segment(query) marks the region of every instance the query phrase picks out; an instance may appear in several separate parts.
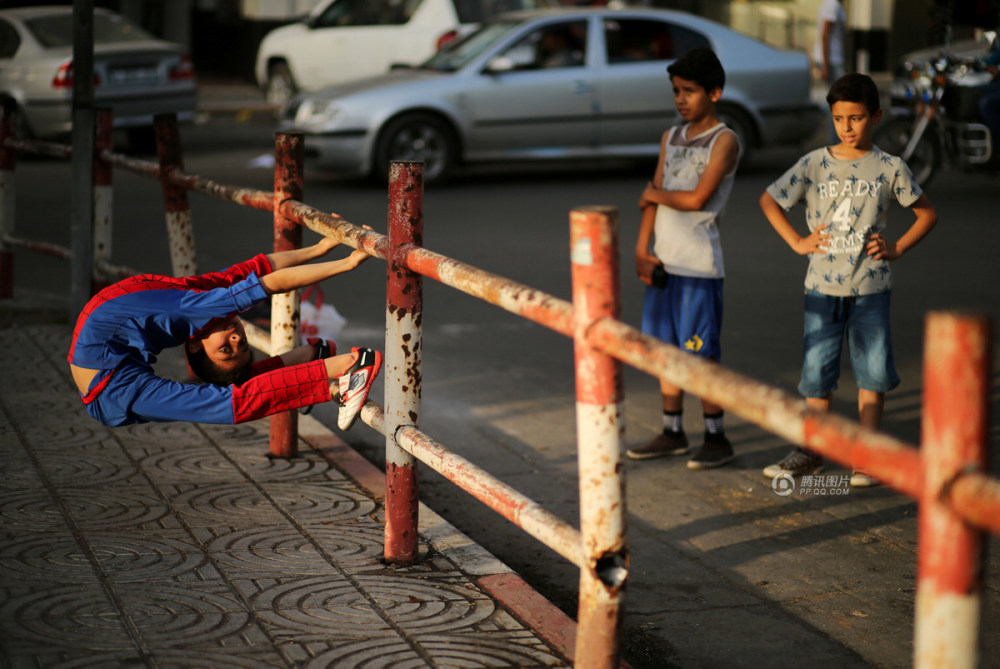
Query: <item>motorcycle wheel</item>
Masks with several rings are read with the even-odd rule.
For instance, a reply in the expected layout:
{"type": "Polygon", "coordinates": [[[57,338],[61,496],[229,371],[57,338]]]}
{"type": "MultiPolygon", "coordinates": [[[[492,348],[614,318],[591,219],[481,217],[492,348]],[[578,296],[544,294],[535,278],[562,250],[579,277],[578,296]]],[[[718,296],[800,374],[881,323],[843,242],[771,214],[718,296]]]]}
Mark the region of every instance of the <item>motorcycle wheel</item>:
{"type": "MultiPolygon", "coordinates": [[[[923,188],[929,183],[941,164],[940,146],[932,131],[924,133],[918,142],[910,158],[906,161],[917,183],[923,188]]],[[[891,118],[880,124],[875,131],[873,138],[874,143],[887,153],[897,156],[902,156],[909,142],[914,124],[913,118],[908,117],[891,118]]]]}

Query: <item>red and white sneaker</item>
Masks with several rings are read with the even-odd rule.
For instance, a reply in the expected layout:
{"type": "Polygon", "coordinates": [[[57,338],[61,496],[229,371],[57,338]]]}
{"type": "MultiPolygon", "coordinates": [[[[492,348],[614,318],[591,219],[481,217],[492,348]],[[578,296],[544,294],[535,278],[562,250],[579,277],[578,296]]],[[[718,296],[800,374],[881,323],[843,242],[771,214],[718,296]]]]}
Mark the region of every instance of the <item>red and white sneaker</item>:
{"type": "Polygon", "coordinates": [[[351,351],[357,353],[358,357],[354,364],[338,378],[339,386],[339,404],[338,427],[345,431],[351,428],[366,400],[372,385],[381,367],[383,357],[381,353],[373,349],[354,347],[351,351]]]}

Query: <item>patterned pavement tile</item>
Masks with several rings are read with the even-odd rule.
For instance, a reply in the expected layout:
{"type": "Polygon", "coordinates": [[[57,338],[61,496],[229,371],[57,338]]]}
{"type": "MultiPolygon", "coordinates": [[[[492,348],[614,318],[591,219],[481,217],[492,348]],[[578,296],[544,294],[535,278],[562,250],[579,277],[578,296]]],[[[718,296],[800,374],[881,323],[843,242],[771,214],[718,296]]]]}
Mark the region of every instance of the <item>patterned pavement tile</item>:
{"type": "Polygon", "coordinates": [[[98,585],[76,584],[61,584],[47,585],[32,584],[6,587],[3,592],[3,602],[0,606],[0,638],[5,646],[14,643],[47,644],[56,649],[75,649],[95,651],[111,651],[128,650],[134,647],[132,638],[128,633],[120,614],[104,589],[98,585]]]}
{"type": "Polygon", "coordinates": [[[91,584],[95,586],[99,583],[98,575],[86,553],[81,547],[77,538],[67,532],[48,532],[42,533],[31,532],[0,536],[0,586],[26,583],[49,584],[91,584]]]}
{"type": "Polygon", "coordinates": [[[76,527],[90,531],[159,529],[178,527],[177,522],[170,510],[153,489],[147,486],[105,486],[94,488],[75,488],[63,487],[58,494],[76,527]]]}
{"type": "Polygon", "coordinates": [[[34,489],[9,491],[0,489],[0,525],[5,531],[38,532],[69,531],[69,527],[61,509],[42,486],[34,489]]]}
{"type": "Polygon", "coordinates": [[[320,522],[327,523],[341,523],[368,518],[375,512],[376,504],[371,498],[361,492],[352,484],[331,482],[329,483],[263,483],[262,487],[281,509],[285,511],[298,523],[320,522]]]}

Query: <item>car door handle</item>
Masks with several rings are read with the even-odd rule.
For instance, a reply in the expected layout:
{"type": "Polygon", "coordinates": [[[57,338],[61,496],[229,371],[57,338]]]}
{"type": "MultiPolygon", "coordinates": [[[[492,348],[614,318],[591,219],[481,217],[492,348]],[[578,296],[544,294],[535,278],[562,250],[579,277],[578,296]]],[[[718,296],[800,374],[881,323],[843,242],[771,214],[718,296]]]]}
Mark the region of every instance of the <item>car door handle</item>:
{"type": "Polygon", "coordinates": [[[573,90],[574,94],[585,94],[592,93],[595,89],[594,85],[587,81],[578,80],[573,83],[573,90]]]}

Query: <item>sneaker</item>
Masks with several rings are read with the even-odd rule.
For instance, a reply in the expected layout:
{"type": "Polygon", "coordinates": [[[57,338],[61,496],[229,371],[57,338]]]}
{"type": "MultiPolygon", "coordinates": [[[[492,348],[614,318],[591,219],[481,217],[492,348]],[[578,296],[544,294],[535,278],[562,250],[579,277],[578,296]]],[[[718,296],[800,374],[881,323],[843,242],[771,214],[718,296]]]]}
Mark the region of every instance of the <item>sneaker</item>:
{"type": "Polygon", "coordinates": [[[849,484],[853,487],[872,487],[881,485],[881,481],[863,471],[858,469],[853,469],[849,484]]]}
{"type": "Polygon", "coordinates": [[[688,469],[699,470],[720,467],[732,461],[735,455],[731,444],[724,434],[706,433],[703,444],[689,460],[687,464],[688,469]]]}
{"type": "Polygon", "coordinates": [[[792,451],[778,463],[770,465],[763,470],[763,475],[771,479],[781,474],[789,474],[793,476],[797,476],[817,473],[823,470],[824,461],[822,457],[795,446],[792,451]]]}
{"type": "Polygon", "coordinates": [[[361,348],[355,347],[351,350],[359,355],[353,365],[338,378],[339,386],[339,400],[340,408],[338,418],[338,427],[342,430],[350,430],[366,400],[372,385],[380,369],[382,362],[382,354],[378,351],[368,348],[361,348]]]}
{"type": "Polygon", "coordinates": [[[648,459],[670,455],[682,455],[688,452],[689,446],[685,432],[664,431],[645,445],[626,451],[626,455],[631,459],[639,460],[648,459]]]}

